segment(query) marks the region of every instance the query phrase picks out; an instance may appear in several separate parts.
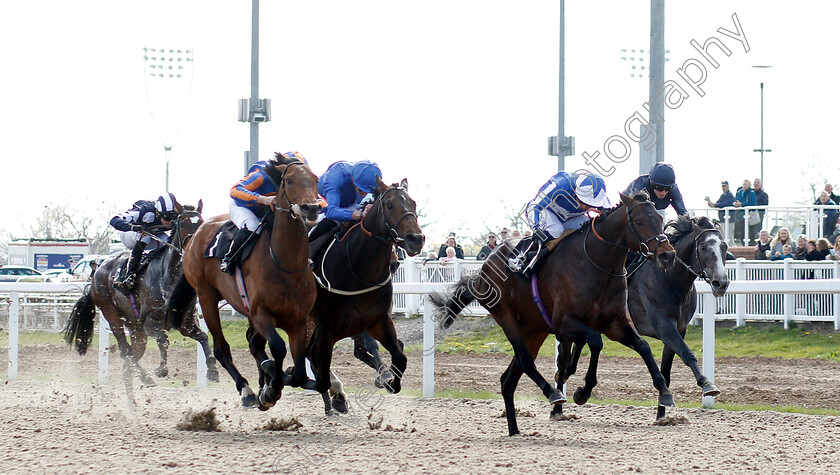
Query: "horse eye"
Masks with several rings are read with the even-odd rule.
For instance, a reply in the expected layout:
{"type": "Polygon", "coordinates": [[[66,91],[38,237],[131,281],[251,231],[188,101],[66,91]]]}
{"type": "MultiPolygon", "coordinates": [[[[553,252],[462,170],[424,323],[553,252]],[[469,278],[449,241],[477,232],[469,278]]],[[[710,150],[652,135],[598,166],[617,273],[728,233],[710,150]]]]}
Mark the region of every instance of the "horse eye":
{"type": "Polygon", "coordinates": [[[287,185],[291,185],[292,181],[290,178],[286,178],[285,182],[287,185]]]}
{"type": "Polygon", "coordinates": [[[392,203],[390,201],[386,203],[386,207],[389,209],[392,209],[393,207],[392,203]]]}

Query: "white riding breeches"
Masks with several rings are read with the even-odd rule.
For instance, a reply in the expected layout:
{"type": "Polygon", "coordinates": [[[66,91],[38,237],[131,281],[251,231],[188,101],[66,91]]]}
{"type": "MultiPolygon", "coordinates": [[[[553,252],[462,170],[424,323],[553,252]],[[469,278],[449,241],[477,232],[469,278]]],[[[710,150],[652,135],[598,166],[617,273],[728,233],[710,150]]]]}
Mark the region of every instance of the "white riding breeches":
{"type": "Polygon", "coordinates": [[[250,209],[239,206],[232,198],[229,202],[229,213],[231,221],[236,225],[238,229],[246,229],[250,231],[254,231],[259,227],[260,219],[250,209]]]}
{"type": "Polygon", "coordinates": [[[590,219],[586,213],[570,217],[569,219],[562,221],[553,213],[547,210],[542,210],[539,214],[539,223],[534,222],[536,212],[533,211],[534,203],[532,202],[527,205],[525,216],[528,225],[533,229],[540,229],[553,238],[559,237],[567,230],[577,230],[590,219]]]}
{"type": "Polygon", "coordinates": [[[121,242],[125,245],[127,249],[132,250],[138,241],[146,242],[146,250],[153,250],[163,246],[163,244],[159,241],[168,242],[169,237],[165,234],[159,234],[155,236],[161,241],[157,240],[148,235],[133,231],[119,231],[119,235],[121,242]]]}

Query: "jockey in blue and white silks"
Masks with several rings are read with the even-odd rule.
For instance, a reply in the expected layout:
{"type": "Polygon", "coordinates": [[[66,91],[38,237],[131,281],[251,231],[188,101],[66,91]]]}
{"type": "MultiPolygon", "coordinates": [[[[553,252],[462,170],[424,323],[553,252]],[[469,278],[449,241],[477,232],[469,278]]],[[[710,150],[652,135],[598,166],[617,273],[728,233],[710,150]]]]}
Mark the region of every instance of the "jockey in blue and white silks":
{"type": "Polygon", "coordinates": [[[128,263],[126,275],[122,281],[115,282],[115,287],[123,292],[127,292],[133,289],[135,281],[135,275],[140,263],[143,252],[147,248],[152,250],[162,246],[170,240],[166,229],[178,215],[176,197],[171,193],[165,193],[154,201],[140,200],[134,203],[132,208],[111,218],[110,225],[119,231],[119,236],[126,248],[132,251],[128,263]],[[150,230],[153,226],[157,229],[150,230]]]}
{"type": "Polygon", "coordinates": [[[606,186],[602,177],[588,172],[572,174],[561,171],[550,178],[547,183],[542,186],[533,200],[526,205],[526,219],[535,232],[541,231],[550,239],[559,237],[567,230],[579,229],[589,218],[585,212],[591,208],[605,208],[610,206],[606,193],[606,186]]]}
{"type": "Polygon", "coordinates": [[[591,208],[603,208],[611,206],[606,194],[606,186],[602,177],[588,172],[571,174],[561,171],[554,175],[539,190],[536,197],[526,205],[525,220],[534,231],[534,240],[530,246],[509,260],[509,265],[529,279],[538,261],[548,253],[545,244],[550,240],[562,236],[565,231],[579,229],[590,217],[585,213],[591,208]]]}

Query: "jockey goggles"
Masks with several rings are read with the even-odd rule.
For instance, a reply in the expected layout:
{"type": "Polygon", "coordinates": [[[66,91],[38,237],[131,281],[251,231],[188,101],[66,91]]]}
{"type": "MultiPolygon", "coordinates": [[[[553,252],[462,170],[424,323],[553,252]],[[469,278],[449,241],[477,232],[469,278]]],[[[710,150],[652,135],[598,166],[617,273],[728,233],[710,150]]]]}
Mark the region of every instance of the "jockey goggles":
{"type": "Polygon", "coordinates": [[[670,186],[657,185],[653,185],[653,189],[657,191],[670,191],[672,187],[670,186]]]}

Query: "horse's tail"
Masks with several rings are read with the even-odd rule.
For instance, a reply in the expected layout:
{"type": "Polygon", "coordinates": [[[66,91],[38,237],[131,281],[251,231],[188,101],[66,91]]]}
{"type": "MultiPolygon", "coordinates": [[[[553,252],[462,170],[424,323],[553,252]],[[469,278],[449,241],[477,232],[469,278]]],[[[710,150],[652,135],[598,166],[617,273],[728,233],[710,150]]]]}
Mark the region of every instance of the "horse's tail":
{"type": "Polygon", "coordinates": [[[64,341],[69,345],[75,344],[76,351],[81,355],[85,354],[92,339],[93,333],[96,308],[91,296],[90,287],[87,287],[82,296],[76,303],[73,308],[67,325],[64,330],[64,341]]]}
{"type": "Polygon", "coordinates": [[[442,310],[443,318],[439,323],[441,327],[445,329],[450,327],[454,322],[458,314],[468,305],[474,301],[476,297],[471,291],[474,276],[464,274],[451,290],[448,294],[437,292],[431,293],[428,297],[432,303],[437,309],[442,310]]]}
{"type": "Polygon", "coordinates": [[[187,280],[183,272],[181,272],[175,283],[171,293],[166,302],[167,312],[166,318],[172,328],[180,328],[184,321],[184,317],[192,309],[195,304],[196,293],[187,280]]]}

